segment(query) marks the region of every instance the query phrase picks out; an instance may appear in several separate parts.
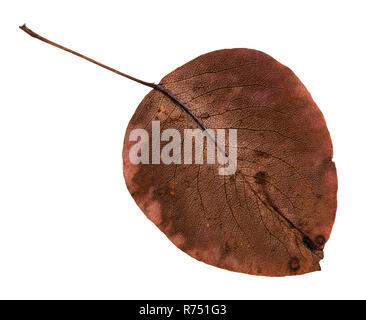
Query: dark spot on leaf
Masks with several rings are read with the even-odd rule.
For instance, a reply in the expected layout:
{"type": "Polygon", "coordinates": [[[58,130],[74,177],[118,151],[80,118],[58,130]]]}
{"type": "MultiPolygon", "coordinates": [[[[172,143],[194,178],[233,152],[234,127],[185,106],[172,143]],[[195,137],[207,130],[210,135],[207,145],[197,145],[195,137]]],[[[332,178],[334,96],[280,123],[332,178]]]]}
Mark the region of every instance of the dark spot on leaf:
{"type": "Polygon", "coordinates": [[[262,185],[266,183],[266,176],[267,176],[265,172],[261,171],[257,172],[255,176],[254,175],[255,181],[257,184],[261,184],[262,185]]]}
{"type": "Polygon", "coordinates": [[[231,249],[231,248],[228,242],[226,242],[224,246],[224,252],[227,253],[232,250],[231,249]]]}
{"type": "Polygon", "coordinates": [[[288,265],[290,270],[292,271],[296,271],[300,269],[300,262],[298,258],[297,257],[293,257],[289,260],[288,265]]]}
{"type": "Polygon", "coordinates": [[[303,244],[307,247],[312,251],[319,249],[315,243],[307,236],[304,236],[303,239],[303,244]]]}
{"type": "Polygon", "coordinates": [[[315,243],[319,246],[323,246],[325,244],[325,240],[324,236],[320,235],[318,235],[315,239],[315,243]]]}
{"type": "Polygon", "coordinates": [[[255,150],[254,153],[255,156],[259,158],[270,158],[269,154],[268,154],[265,152],[257,150],[255,150]]]}

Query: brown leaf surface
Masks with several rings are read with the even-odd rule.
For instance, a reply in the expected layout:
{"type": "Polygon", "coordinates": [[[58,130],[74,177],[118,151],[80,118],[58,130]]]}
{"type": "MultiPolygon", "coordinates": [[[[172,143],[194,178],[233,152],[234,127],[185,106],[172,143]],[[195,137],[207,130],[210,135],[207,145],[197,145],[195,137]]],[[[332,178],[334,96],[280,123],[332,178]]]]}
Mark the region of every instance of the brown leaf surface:
{"type": "Polygon", "coordinates": [[[330,235],[335,216],[337,184],[336,170],[332,158],[332,143],[322,114],[304,86],[291,70],[263,52],[246,49],[232,49],[211,52],[195,59],[177,69],[162,79],[160,84],[183,103],[209,128],[238,128],[238,169],[235,175],[219,176],[216,165],[134,165],[129,162],[129,149],[134,143],[128,139],[131,129],[144,128],[151,132],[151,120],[161,120],[161,129],[176,128],[183,134],[184,128],[197,128],[197,124],[167,96],[156,90],[152,90],[139,105],[127,128],[123,151],[124,175],[128,189],[138,205],[150,220],[179,248],[196,259],[221,268],[255,275],[278,276],[295,275],[320,270],[319,262],[323,256],[323,248],[330,235]]]}

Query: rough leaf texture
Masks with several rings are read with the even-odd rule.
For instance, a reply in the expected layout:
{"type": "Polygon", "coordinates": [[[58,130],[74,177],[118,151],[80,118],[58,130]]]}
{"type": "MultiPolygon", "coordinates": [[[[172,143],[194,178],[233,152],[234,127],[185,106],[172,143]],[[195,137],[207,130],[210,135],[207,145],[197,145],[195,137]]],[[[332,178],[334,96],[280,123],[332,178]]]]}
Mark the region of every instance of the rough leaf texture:
{"type": "Polygon", "coordinates": [[[322,114],[304,86],[291,70],[263,52],[246,49],[229,49],[216,51],[200,56],[177,69],[162,79],[160,84],[189,107],[194,114],[199,117],[207,128],[238,128],[238,169],[235,175],[219,176],[216,165],[134,165],[129,162],[129,149],[135,143],[128,140],[130,131],[135,128],[144,128],[151,131],[151,120],[161,120],[161,130],[168,128],[178,129],[182,135],[185,128],[197,128],[197,124],[169,98],[157,90],[151,91],[139,105],[129,124],[125,138],[123,153],[124,175],[128,189],[138,205],[148,218],[179,248],[196,259],[224,269],[256,275],[276,276],[295,275],[320,270],[319,262],[323,257],[323,248],[330,235],[335,216],[337,184],[336,170],[332,158],[332,143],[322,114]]]}

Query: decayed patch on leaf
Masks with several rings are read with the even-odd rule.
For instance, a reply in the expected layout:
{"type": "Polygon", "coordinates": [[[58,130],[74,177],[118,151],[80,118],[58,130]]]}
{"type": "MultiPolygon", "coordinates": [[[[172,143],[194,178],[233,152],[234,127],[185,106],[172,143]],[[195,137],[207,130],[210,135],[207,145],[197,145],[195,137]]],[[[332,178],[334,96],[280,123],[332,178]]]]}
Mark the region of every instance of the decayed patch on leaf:
{"type": "Polygon", "coordinates": [[[307,90],[291,70],[262,52],[246,49],[232,49],[212,52],[201,56],[180,67],[162,79],[160,85],[187,106],[207,128],[238,129],[238,167],[236,173],[230,176],[219,176],[216,165],[158,164],[144,164],[134,165],[129,162],[129,151],[135,142],[129,142],[129,133],[135,128],[144,128],[151,132],[152,120],[161,120],[161,130],[174,127],[183,135],[183,129],[197,128],[197,123],[168,97],[158,90],[151,91],[139,105],[128,126],[123,149],[124,176],[128,188],[139,207],[167,236],[178,247],[196,259],[221,268],[256,275],[276,276],[295,275],[320,270],[319,262],[323,257],[323,248],[330,235],[336,212],[337,180],[335,166],[332,160],[332,144],[323,116],[307,90]]]}

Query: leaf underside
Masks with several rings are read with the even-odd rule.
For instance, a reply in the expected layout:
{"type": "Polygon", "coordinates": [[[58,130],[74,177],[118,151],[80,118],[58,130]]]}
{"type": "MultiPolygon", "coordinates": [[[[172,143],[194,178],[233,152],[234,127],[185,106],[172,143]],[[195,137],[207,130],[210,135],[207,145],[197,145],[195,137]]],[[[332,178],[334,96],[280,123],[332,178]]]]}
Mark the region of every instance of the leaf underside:
{"type": "Polygon", "coordinates": [[[161,129],[174,128],[180,131],[198,128],[197,123],[171,99],[158,90],[152,90],[139,105],[127,128],[123,150],[124,177],[129,191],[138,205],[148,218],[179,248],[194,258],[214,266],[234,271],[256,275],[275,276],[297,275],[320,270],[319,262],[323,257],[323,248],[330,235],[336,212],[337,180],[331,140],[323,115],[304,86],[291,70],[263,52],[247,49],[230,49],[210,52],[191,61],[164,77],[159,85],[185,104],[189,109],[208,129],[238,129],[238,168],[235,174],[230,176],[219,176],[217,165],[176,164],[168,165],[144,164],[134,165],[129,162],[129,151],[135,142],[129,142],[129,133],[135,128],[145,128],[151,134],[151,124],[153,120],[161,121],[161,129]]]}

